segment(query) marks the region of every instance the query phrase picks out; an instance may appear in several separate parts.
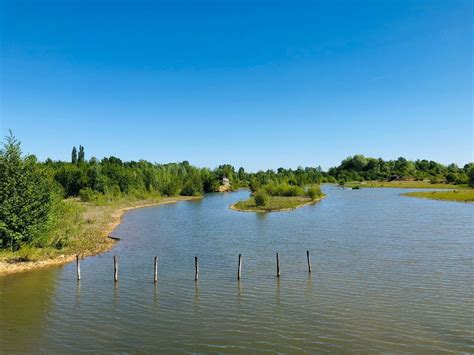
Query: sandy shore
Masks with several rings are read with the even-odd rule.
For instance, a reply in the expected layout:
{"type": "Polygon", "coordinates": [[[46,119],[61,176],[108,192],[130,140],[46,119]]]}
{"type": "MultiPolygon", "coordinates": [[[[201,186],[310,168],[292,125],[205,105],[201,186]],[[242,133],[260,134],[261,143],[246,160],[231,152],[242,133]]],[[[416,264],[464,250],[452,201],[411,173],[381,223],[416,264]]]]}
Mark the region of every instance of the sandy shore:
{"type": "MultiPolygon", "coordinates": [[[[122,207],[117,208],[113,213],[110,222],[107,226],[101,233],[103,233],[104,237],[110,239],[111,243],[108,244],[106,248],[98,251],[92,251],[85,256],[90,256],[105,252],[109,250],[114,246],[116,242],[108,237],[121,222],[125,212],[134,209],[150,207],[165,204],[175,203],[181,201],[186,201],[198,199],[202,197],[183,197],[185,196],[177,198],[166,198],[161,201],[150,203],[139,204],[134,206],[122,207]]],[[[19,262],[10,263],[8,262],[0,261],[0,275],[3,275],[34,270],[41,268],[61,265],[75,260],[75,254],[66,254],[50,259],[37,261],[19,262]]]]}

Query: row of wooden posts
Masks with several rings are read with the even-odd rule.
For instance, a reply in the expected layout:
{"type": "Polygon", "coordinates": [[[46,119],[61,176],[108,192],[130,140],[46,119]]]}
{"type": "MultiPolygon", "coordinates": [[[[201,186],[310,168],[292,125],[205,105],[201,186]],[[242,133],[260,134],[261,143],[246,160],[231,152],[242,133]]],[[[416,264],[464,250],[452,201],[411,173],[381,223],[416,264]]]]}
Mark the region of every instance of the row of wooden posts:
{"type": "MultiPolygon", "coordinates": [[[[114,264],[114,282],[118,282],[118,256],[113,256],[114,264]]],[[[243,255],[239,254],[238,259],[238,264],[237,279],[240,280],[242,276],[242,256],[243,255]]],[[[158,259],[156,255],[154,258],[154,268],[153,266],[154,274],[154,283],[156,283],[158,279],[158,259]]],[[[79,255],[76,255],[76,259],[77,281],[81,280],[80,258],[79,255]]],[[[194,280],[197,281],[199,278],[199,265],[198,258],[199,257],[195,256],[195,276],[194,280]]],[[[280,278],[280,264],[279,255],[280,254],[276,253],[276,276],[280,278]]],[[[309,251],[306,251],[307,259],[308,272],[311,273],[312,269],[309,251]]]]}

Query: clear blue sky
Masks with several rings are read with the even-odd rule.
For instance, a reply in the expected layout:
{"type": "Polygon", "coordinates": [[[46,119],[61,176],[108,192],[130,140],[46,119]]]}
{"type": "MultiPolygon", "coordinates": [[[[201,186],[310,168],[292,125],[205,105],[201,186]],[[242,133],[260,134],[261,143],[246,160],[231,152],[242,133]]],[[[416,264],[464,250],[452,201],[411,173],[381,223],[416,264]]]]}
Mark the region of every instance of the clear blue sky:
{"type": "Polygon", "coordinates": [[[87,157],[117,156],[125,160],[145,159],[158,162],[189,160],[193,165],[213,167],[225,162],[252,170],[272,168],[322,165],[323,169],[336,165],[345,157],[355,154],[392,159],[403,156],[409,159],[423,158],[462,165],[473,160],[472,94],[473,90],[473,6],[471,0],[385,1],[145,1],[50,1],[0,0],[1,60],[1,132],[4,136],[10,128],[22,142],[24,151],[45,158],[69,160],[72,145],[85,145],[87,157]]]}

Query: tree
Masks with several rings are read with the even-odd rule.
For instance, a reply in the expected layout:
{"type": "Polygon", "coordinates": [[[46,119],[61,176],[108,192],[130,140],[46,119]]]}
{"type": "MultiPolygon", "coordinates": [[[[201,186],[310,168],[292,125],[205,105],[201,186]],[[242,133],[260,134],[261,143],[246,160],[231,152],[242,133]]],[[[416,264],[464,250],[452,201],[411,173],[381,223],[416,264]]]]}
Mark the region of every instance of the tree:
{"type": "Polygon", "coordinates": [[[71,163],[73,164],[77,164],[77,158],[78,160],[77,154],[77,150],[75,146],[74,146],[72,150],[71,159],[71,163]]]}
{"type": "Polygon", "coordinates": [[[84,163],[85,159],[84,147],[81,145],[80,144],[79,149],[78,157],[77,161],[79,164],[84,163]]]}
{"type": "Polygon", "coordinates": [[[82,188],[86,187],[87,183],[87,177],[84,172],[79,166],[67,164],[62,166],[55,171],[54,177],[57,182],[61,185],[64,191],[65,196],[77,196],[82,188]]]}
{"type": "Polygon", "coordinates": [[[469,178],[468,182],[470,187],[474,187],[474,166],[471,166],[469,173],[469,178]]]}
{"type": "Polygon", "coordinates": [[[458,179],[458,175],[456,173],[450,172],[446,175],[446,181],[449,183],[455,183],[458,179]]]}
{"type": "Polygon", "coordinates": [[[265,206],[267,202],[268,198],[268,195],[263,191],[261,190],[256,192],[254,197],[255,201],[255,204],[258,206],[265,206]]]}
{"type": "Polygon", "coordinates": [[[20,142],[10,133],[0,152],[0,248],[9,248],[13,251],[18,249],[22,244],[38,242],[48,226],[54,199],[54,185],[52,179],[44,168],[39,164],[34,156],[22,157],[20,142]]]}
{"type": "Polygon", "coordinates": [[[245,181],[246,179],[246,175],[245,171],[243,167],[240,167],[238,170],[238,175],[237,173],[239,181],[245,181]]]}

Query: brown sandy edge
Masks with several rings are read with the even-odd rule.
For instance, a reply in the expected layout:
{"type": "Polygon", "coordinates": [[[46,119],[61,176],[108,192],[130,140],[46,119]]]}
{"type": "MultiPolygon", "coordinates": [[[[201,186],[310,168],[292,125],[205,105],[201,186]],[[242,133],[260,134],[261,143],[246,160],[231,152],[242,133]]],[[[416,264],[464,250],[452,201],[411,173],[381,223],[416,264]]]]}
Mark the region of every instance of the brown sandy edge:
{"type": "Polygon", "coordinates": [[[291,211],[302,207],[314,204],[320,201],[325,198],[326,198],[326,195],[323,196],[319,198],[305,203],[291,208],[278,209],[272,210],[264,210],[258,209],[260,210],[252,209],[240,209],[236,207],[235,208],[236,203],[229,206],[229,208],[235,211],[242,212],[257,212],[261,213],[280,212],[291,211]]]}
{"type": "MultiPolygon", "coordinates": [[[[36,261],[12,263],[4,262],[0,262],[0,276],[39,269],[47,267],[61,265],[75,260],[76,256],[75,254],[69,254],[65,255],[61,255],[51,259],[36,261]]],[[[196,197],[192,196],[193,197],[187,197],[166,199],[162,201],[134,206],[124,207],[118,208],[112,215],[112,220],[103,232],[104,235],[107,239],[109,235],[121,222],[125,213],[130,210],[156,206],[166,204],[176,203],[182,201],[196,200],[202,198],[201,196],[196,197]]],[[[85,256],[93,256],[110,250],[115,245],[116,241],[115,241],[108,246],[108,247],[98,251],[92,251],[85,256]]]]}

